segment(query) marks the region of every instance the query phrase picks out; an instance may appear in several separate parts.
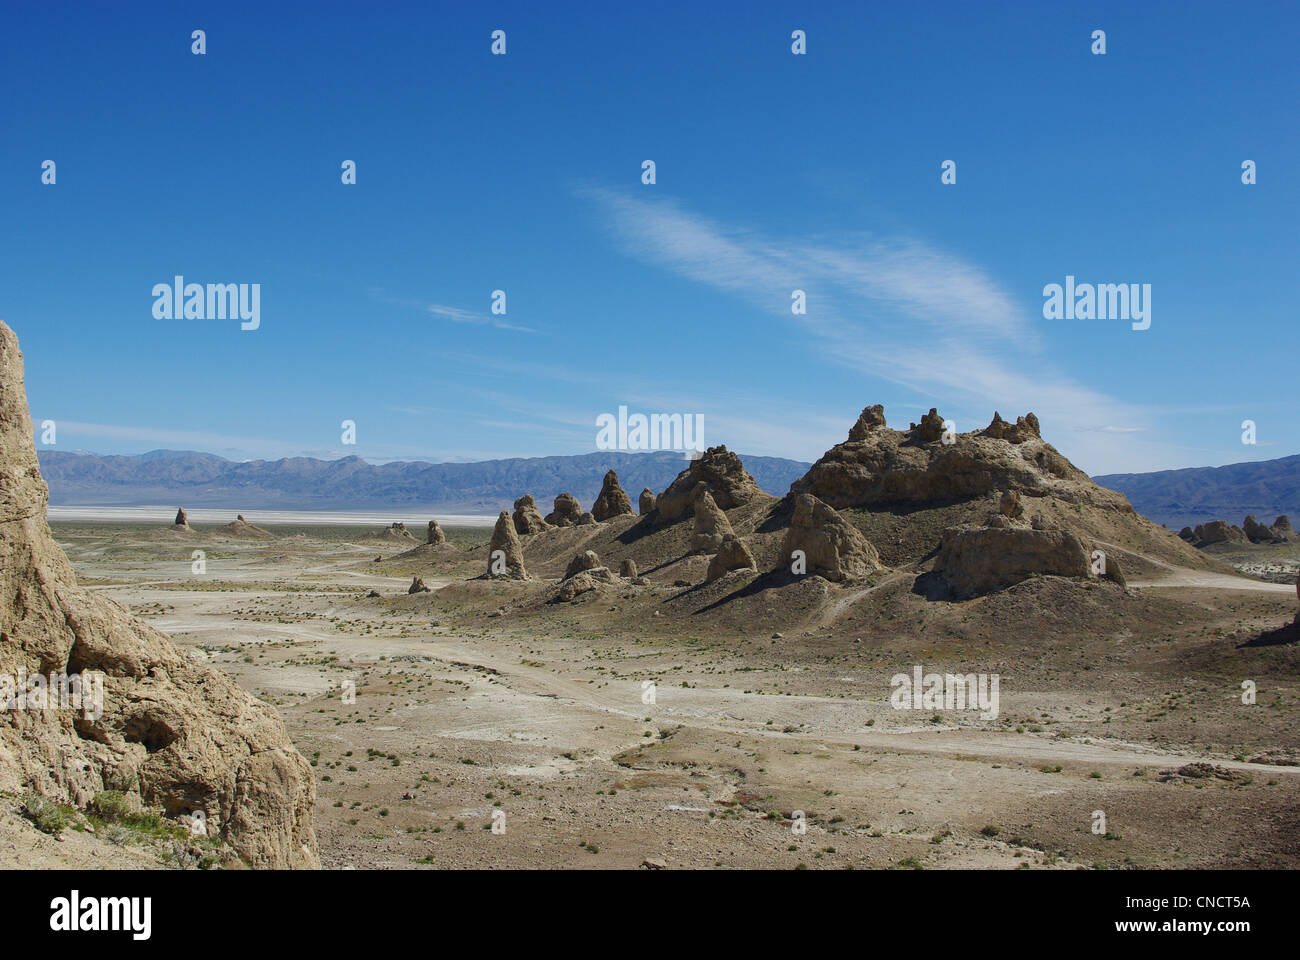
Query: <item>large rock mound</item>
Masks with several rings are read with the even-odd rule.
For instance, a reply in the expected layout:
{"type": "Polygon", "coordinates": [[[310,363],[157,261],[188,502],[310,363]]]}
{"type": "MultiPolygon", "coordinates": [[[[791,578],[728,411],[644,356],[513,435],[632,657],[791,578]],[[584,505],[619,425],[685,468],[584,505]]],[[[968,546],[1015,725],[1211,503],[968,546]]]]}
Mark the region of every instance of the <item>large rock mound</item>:
{"type": "Polygon", "coordinates": [[[242,514],[233,521],[222,526],[221,530],[226,535],[243,539],[274,539],[273,535],[268,531],[246,521],[242,514]]]}
{"type": "Polygon", "coordinates": [[[170,639],[109,600],[79,587],[69,561],[53,540],[46,521],[48,491],[38,469],[22,375],[22,359],[14,333],[0,321],[0,674],[103,674],[103,713],[97,717],[79,709],[0,710],[0,791],[30,791],[83,807],[102,790],[128,788],[174,817],[204,810],[210,832],[217,832],[249,865],[274,868],[319,866],[312,820],[315,787],[310,767],[292,745],[275,711],[237,686],[226,674],[211,669],[178,651],[170,639]]]}
{"type": "Polygon", "coordinates": [[[531,494],[525,494],[514,502],[514,509],[513,522],[517,533],[522,536],[535,534],[551,528],[541,514],[531,494]]]}
{"type": "Polygon", "coordinates": [[[488,558],[488,577],[502,578],[529,579],[524,563],[522,546],[514,524],[509,513],[503,510],[499,514],[490,543],[488,558]]]}
{"type": "Polygon", "coordinates": [[[802,557],[803,573],[822,576],[833,581],[860,579],[882,569],[879,556],[874,546],[854,527],[829,506],[809,493],[796,496],[792,520],[783,540],[781,551],[783,564],[794,566],[802,557]],[[801,550],[801,557],[795,555],[801,550]]]}
{"type": "Polygon", "coordinates": [[[716,554],[711,558],[706,574],[706,582],[712,582],[724,576],[729,572],[735,570],[755,570],[755,560],[747,545],[742,539],[732,533],[724,536],[716,554]]]}
{"type": "Polygon", "coordinates": [[[629,496],[620,486],[616,472],[611,469],[605,475],[601,491],[592,507],[591,513],[596,521],[602,522],[617,516],[634,514],[629,496]]]}
{"type": "Polygon", "coordinates": [[[1203,525],[1199,525],[1193,530],[1199,546],[1206,546],[1218,543],[1248,543],[1246,535],[1241,529],[1222,520],[1214,520],[1203,525]]]}
{"type": "Polygon", "coordinates": [[[576,525],[583,515],[579,501],[572,495],[568,493],[562,493],[555,497],[553,512],[544,518],[545,522],[551,526],[564,527],[576,525]]]}
{"type": "Polygon", "coordinates": [[[725,538],[735,534],[725,513],[715,502],[706,484],[698,483],[693,501],[694,527],[690,546],[693,553],[712,553],[719,549],[725,538]]]}
{"type": "Polygon", "coordinates": [[[1039,436],[1037,419],[1031,414],[1019,419],[1013,427],[997,415],[986,429],[944,436],[943,419],[933,408],[906,432],[887,428],[880,408],[868,407],[850,432],[850,439],[830,449],[791,489],[792,494],[809,493],[836,509],[891,504],[907,504],[967,500],[1009,490],[1028,497],[1049,496],[1072,503],[1087,504],[1131,514],[1132,508],[1121,494],[1101,488],[1039,436]]]}
{"type": "Polygon", "coordinates": [[[1004,525],[986,526],[966,525],[950,528],[944,532],[936,567],[957,597],[968,597],[1005,588],[1037,575],[1049,575],[1084,578],[1090,573],[1089,554],[1080,539],[1069,531],[1012,525],[1004,520],[1004,525]]]}
{"type": "Polygon", "coordinates": [[[380,531],[372,532],[367,535],[369,539],[381,539],[387,541],[399,543],[410,543],[417,542],[415,537],[407,529],[404,522],[396,521],[380,531]]]}
{"type": "Polygon", "coordinates": [[[702,483],[706,486],[714,502],[724,511],[770,496],[760,490],[753,478],[744,468],[740,458],[722,445],[708,449],[685,470],[678,474],[670,486],[657,498],[656,509],[659,516],[668,521],[674,521],[689,511],[694,503],[697,486],[702,483]]]}

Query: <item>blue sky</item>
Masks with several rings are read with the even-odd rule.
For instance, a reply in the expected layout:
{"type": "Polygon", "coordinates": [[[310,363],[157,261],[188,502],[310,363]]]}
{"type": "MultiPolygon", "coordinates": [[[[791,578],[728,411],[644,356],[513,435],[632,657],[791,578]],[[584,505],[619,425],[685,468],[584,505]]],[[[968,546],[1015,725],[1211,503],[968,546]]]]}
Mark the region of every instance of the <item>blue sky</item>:
{"type": "Polygon", "coordinates": [[[706,439],[744,452],[812,459],[843,438],[862,406],[880,401],[896,427],[936,405],[961,431],[1034,410],[1048,439],[1085,471],[1103,473],[1269,459],[1300,451],[1295,382],[1300,140],[1295,120],[1300,86],[1300,14],[1294,4],[741,4],[513,4],[101,4],[86,11],[7,7],[0,37],[0,315],[22,338],[33,418],[58,422],[58,448],[131,453],[162,447],[205,450],[236,459],[300,455],[443,460],[592,452],[596,417],[625,403],[632,411],[704,414],[706,439]],[[151,289],[179,274],[196,283],[261,283],[261,329],[244,333],[235,321],[154,319],[151,289]],[[1070,274],[1082,282],[1152,284],[1152,328],[1135,332],[1125,320],[1044,320],[1042,288],[1070,274]],[[790,313],[793,288],[807,291],[808,315],[790,313]],[[506,30],[507,55],[490,55],[492,30],[506,30]],[[1092,30],[1107,31],[1107,55],[1090,54],[1092,30]],[[488,312],[494,289],[507,291],[506,316],[488,312]],[[342,420],[357,422],[357,445],[340,444],[342,420]],[[807,31],[807,55],[790,53],[793,29],[807,31]],[[1256,421],[1258,445],[1241,444],[1242,420],[1256,421]],[[206,30],[207,54],[189,52],[194,28],[206,30]],[[940,183],[941,162],[957,162],[957,184],[940,183]],[[357,162],[357,184],[340,183],[342,161],[357,162]],[[57,162],[57,184],[40,184],[44,160],[57,162]],[[1256,161],[1258,184],[1240,183],[1245,159],[1256,161]],[[657,183],[640,183],[645,159],[656,161],[657,183]]]}

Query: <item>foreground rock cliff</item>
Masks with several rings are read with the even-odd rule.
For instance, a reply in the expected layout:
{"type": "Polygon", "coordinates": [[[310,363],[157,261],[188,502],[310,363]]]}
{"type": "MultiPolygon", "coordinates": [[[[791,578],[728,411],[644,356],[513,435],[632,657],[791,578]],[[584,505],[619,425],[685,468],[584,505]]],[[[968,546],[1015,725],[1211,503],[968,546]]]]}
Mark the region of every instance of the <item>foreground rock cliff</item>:
{"type": "Polygon", "coordinates": [[[219,834],[251,867],[319,867],[312,821],[315,787],[310,767],[292,745],[275,711],[237,686],[230,678],[187,657],[165,636],[109,600],[80,588],[67,558],[53,540],[46,521],[47,488],[39,473],[23,380],[22,358],[15,334],[0,321],[0,675],[103,672],[103,713],[97,718],[69,709],[0,709],[0,791],[30,791],[82,807],[105,789],[125,789],[176,817],[202,810],[212,835],[219,834]]]}

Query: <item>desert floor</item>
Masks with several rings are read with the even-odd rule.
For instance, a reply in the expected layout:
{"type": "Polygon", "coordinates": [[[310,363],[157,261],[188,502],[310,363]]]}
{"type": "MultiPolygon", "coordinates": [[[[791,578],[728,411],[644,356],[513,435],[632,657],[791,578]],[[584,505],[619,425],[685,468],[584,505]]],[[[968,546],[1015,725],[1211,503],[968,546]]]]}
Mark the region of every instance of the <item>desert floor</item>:
{"type": "MultiPolygon", "coordinates": [[[[138,526],[74,523],[54,526],[83,583],[121,603],[276,707],[317,775],[316,833],[326,868],[979,868],[1300,867],[1300,668],[1293,628],[1294,588],[1222,575],[1175,571],[1131,583],[1125,602],[1143,607],[1085,640],[987,608],[999,630],[968,626],[979,612],[902,593],[876,615],[900,623],[896,646],[861,628],[862,593],[830,585],[793,630],[787,617],[773,630],[758,599],[745,629],[657,614],[683,592],[667,583],[583,605],[554,606],[527,618],[513,616],[511,584],[472,583],[473,569],[450,563],[445,576],[413,564],[434,592],[407,597],[412,572],[391,558],[414,544],[378,544],[356,528],[276,528],[271,541],[194,538],[138,526]],[[911,668],[981,670],[987,662],[1001,672],[1000,715],[899,711],[890,706],[890,676],[911,668]],[[1241,704],[1242,679],[1258,684],[1257,703],[1241,704]],[[206,572],[191,572],[191,550],[206,550],[206,572]],[[642,702],[644,681],[656,683],[654,703],[642,702]]],[[[486,529],[452,529],[453,544],[485,543],[486,529]]],[[[1054,595],[1045,583],[1032,598],[1050,611],[1054,595]]],[[[5,823],[0,845],[19,828],[5,823]]]]}

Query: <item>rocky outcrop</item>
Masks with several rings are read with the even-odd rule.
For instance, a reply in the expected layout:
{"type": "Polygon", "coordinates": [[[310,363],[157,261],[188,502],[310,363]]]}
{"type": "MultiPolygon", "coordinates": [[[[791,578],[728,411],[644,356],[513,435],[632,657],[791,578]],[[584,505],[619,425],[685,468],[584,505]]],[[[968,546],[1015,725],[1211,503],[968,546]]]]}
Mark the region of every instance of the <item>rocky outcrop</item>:
{"type": "Polygon", "coordinates": [[[1089,554],[1077,536],[1066,530],[1014,526],[1002,527],[963,525],[944,530],[935,567],[956,597],[964,598],[1005,588],[1037,575],[1049,575],[1084,578],[1090,576],[1089,554]]]}
{"type": "Polygon", "coordinates": [[[614,575],[605,567],[595,567],[577,573],[565,579],[561,584],[555,598],[556,602],[569,602],[584,594],[594,592],[600,584],[608,584],[616,582],[614,575]]]}
{"type": "Polygon", "coordinates": [[[582,514],[581,506],[578,500],[569,493],[562,493],[555,498],[553,511],[544,518],[546,523],[552,526],[561,527],[576,525],[582,514]]]}
{"type": "Polygon", "coordinates": [[[733,533],[725,535],[715,555],[711,558],[706,575],[706,582],[713,582],[733,570],[748,569],[756,569],[754,558],[745,542],[733,533]]]}
{"type": "Polygon", "coordinates": [[[446,537],[440,526],[436,520],[432,519],[428,521],[426,536],[426,544],[431,545],[439,545],[446,543],[446,537]]]}
{"type": "Polygon", "coordinates": [[[404,522],[393,522],[387,527],[380,531],[369,534],[369,538],[375,538],[402,543],[413,543],[417,540],[407,529],[404,522]]]}
{"type": "Polygon", "coordinates": [[[1000,514],[1011,520],[1023,518],[1024,511],[1018,491],[1005,491],[1002,495],[999,502],[999,510],[1000,514]]]}
{"type": "Polygon", "coordinates": [[[564,575],[565,580],[581,572],[601,566],[599,556],[594,551],[588,550],[574,556],[568,565],[564,575]]]}
{"type": "Polygon", "coordinates": [[[781,549],[782,563],[797,573],[821,576],[833,581],[861,579],[882,569],[878,553],[875,548],[862,534],[831,507],[812,495],[804,493],[796,496],[791,524],[784,537],[781,549]]]}
{"type": "Polygon", "coordinates": [[[1258,522],[1254,515],[1246,516],[1241,529],[1252,543],[1270,543],[1279,540],[1272,528],[1258,522]]]}
{"type": "Polygon", "coordinates": [[[596,581],[586,573],[583,572],[565,580],[560,586],[555,599],[562,602],[570,602],[580,595],[596,590],[596,581]]]}
{"type": "Polygon", "coordinates": [[[858,419],[850,430],[848,438],[850,442],[859,442],[867,439],[872,431],[886,426],[883,405],[877,404],[864,408],[858,419]]]}
{"type": "Polygon", "coordinates": [[[631,580],[638,578],[638,568],[635,560],[629,558],[621,561],[619,574],[622,578],[631,580]]]}
{"type": "Polygon", "coordinates": [[[634,515],[629,496],[620,486],[616,472],[610,469],[604,477],[601,491],[593,505],[591,512],[596,521],[603,522],[617,516],[634,515]]]}
{"type": "Polygon", "coordinates": [[[644,487],[639,497],[639,512],[642,517],[654,512],[657,504],[657,498],[649,487],[644,487]]]}
{"type": "Polygon", "coordinates": [[[1199,545],[1204,546],[1222,542],[1235,543],[1247,543],[1247,537],[1241,529],[1222,520],[1214,520],[1196,528],[1199,545]]]}
{"type": "Polygon", "coordinates": [[[1276,519],[1272,528],[1275,536],[1279,539],[1286,542],[1292,542],[1300,539],[1293,527],[1287,515],[1279,515],[1276,519]]]}
{"type": "Polygon", "coordinates": [[[689,468],[681,472],[664,492],[657,498],[656,509],[659,516],[666,521],[675,521],[691,509],[695,498],[696,488],[701,484],[705,485],[716,505],[726,511],[769,496],[761,491],[752,477],[744,468],[739,457],[724,446],[708,448],[701,457],[692,461],[689,468]]]}
{"type": "Polygon", "coordinates": [[[427,592],[431,592],[431,590],[419,576],[414,576],[411,584],[408,588],[408,595],[427,592]]]}
{"type": "Polygon", "coordinates": [[[242,515],[237,515],[236,519],[230,523],[223,525],[222,532],[229,536],[245,539],[273,539],[273,535],[268,531],[255,525],[248,523],[242,515]]]}
{"type": "Polygon", "coordinates": [[[1189,543],[1195,543],[1198,538],[1194,530],[1189,526],[1185,526],[1178,533],[1179,538],[1189,543]]]}
{"type": "Polygon", "coordinates": [[[791,494],[809,493],[836,509],[872,506],[879,504],[924,504],[961,501],[1014,492],[1021,497],[1051,497],[1071,503],[1089,505],[1131,515],[1133,510],[1123,495],[1100,487],[1038,436],[1038,423],[1032,414],[1020,418],[1013,427],[997,416],[987,429],[955,434],[951,444],[941,442],[943,420],[933,409],[906,433],[876,423],[874,415],[854,426],[851,439],[832,448],[791,486],[791,494]]]}
{"type": "Polygon", "coordinates": [[[517,533],[522,536],[535,534],[550,529],[550,525],[541,515],[531,494],[526,494],[514,502],[514,509],[513,522],[517,533]]]}
{"type": "Polygon", "coordinates": [[[494,578],[528,579],[528,575],[524,563],[521,543],[509,513],[503,510],[499,514],[489,546],[487,577],[494,578]]]}
{"type": "Polygon", "coordinates": [[[1039,421],[1032,412],[1023,417],[1018,417],[1014,426],[1001,418],[999,413],[995,411],[993,419],[983,433],[990,438],[1004,440],[1013,444],[1018,444],[1033,440],[1041,440],[1039,421]]]}
{"type": "Polygon", "coordinates": [[[706,484],[700,483],[697,487],[693,503],[694,522],[693,533],[690,547],[692,552],[701,553],[713,553],[719,548],[726,536],[735,533],[724,511],[716,504],[706,484]]]}
{"type": "Polygon", "coordinates": [[[944,419],[937,412],[937,408],[931,408],[921,419],[919,424],[914,423],[910,424],[909,432],[915,440],[924,443],[932,443],[940,440],[944,432],[944,419]]]}
{"type": "Polygon", "coordinates": [[[0,675],[52,673],[102,680],[102,709],[0,710],[0,791],[32,792],[83,808],[105,789],[122,789],[176,818],[204,811],[210,835],[220,835],[248,865],[275,868],[319,866],[312,820],[315,789],[310,767],[293,746],[276,711],[237,686],[229,676],[178,650],[169,638],[106,597],[81,589],[65,555],[53,540],[46,521],[48,490],[39,472],[22,378],[22,359],[14,333],[0,321],[0,675]]]}
{"type": "Polygon", "coordinates": [[[179,507],[174,521],[174,526],[188,528],[188,519],[186,511],[182,508],[179,507]]]}
{"type": "Polygon", "coordinates": [[[586,511],[581,514],[576,522],[576,526],[592,525],[597,523],[596,519],[590,511],[586,511]]]}

